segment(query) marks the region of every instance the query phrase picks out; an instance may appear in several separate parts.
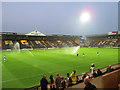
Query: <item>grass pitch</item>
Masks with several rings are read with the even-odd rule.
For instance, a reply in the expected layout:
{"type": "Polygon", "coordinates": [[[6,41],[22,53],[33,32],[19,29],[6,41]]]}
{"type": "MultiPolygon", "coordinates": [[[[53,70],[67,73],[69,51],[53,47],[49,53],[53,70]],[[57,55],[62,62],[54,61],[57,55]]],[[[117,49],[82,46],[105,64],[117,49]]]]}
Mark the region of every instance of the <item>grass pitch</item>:
{"type": "Polygon", "coordinates": [[[70,48],[68,49],[58,49],[40,50],[34,50],[24,51],[20,51],[20,53],[14,51],[5,52],[7,51],[2,52],[2,88],[27,88],[35,86],[40,84],[40,81],[43,75],[46,75],[48,80],[49,80],[49,76],[52,74],[54,78],[56,77],[56,73],[59,73],[61,77],[62,76],[66,77],[66,73],[70,73],[74,70],[78,71],[77,72],[77,74],[79,74],[90,71],[89,69],[91,65],[91,63],[94,63],[95,65],[95,69],[101,68],[105,67],[109,65],[116,64],[118,63],[118,49],[111,49],[93,48],[80,48],[78,51],[79,55],[78,58],[75,52],[75,54],[71,54],[73,51],[74,50],[70,48]],[[6,62],[3,61],[3,57],[6,56],[6,62]],[[101,53],[99,54],[101,55],[97,56],[97,52],[101,53]],[[85,56],[82,55],[82,53],[85,53],[85,56]]]}

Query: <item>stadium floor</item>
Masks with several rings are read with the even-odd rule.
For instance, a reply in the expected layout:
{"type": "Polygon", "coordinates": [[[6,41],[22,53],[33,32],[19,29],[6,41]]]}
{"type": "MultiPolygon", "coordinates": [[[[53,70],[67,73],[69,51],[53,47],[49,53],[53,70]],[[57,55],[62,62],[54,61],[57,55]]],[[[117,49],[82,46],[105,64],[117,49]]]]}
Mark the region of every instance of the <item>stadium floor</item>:
{"type": "Polygon", "coordinates": [[[2,53],[2,60],[5,55],[6,57],[6,61],[5,63],[3,59],[2,62],[2,87],[5,88],[27,88],[35,86],[40,84],[40,80],[44,74],[45,76],[46,74],[47,78],[48,80],[51,73],[55,79],[56,73],[60,73],[60,76],[62,76],[66,77],[66,73],[70,73],[74,70],[78,71],[77,72],[77,74],[82,74],[80,73],[88,72],[91,65],[93,62],[95,65],[95,69],[106,67],[109,65],[117,64],[118,62],[118,49],[92,48],[78,48],[80,49],[75,53],[73,53],[75,49],[76,48],[69,48],[65,49],[58,49],[40,50],[35,50],[17,51],[8,51],[10,52],[4,51],[2,53]],[[101,53],[99,54],[101,55],[97,56],[97,52],[101,53]],[[79,56],[77,58],[77,52],[79,53],[79,56]],[[85,52],[85,56],[81,55],[85,52]]]}

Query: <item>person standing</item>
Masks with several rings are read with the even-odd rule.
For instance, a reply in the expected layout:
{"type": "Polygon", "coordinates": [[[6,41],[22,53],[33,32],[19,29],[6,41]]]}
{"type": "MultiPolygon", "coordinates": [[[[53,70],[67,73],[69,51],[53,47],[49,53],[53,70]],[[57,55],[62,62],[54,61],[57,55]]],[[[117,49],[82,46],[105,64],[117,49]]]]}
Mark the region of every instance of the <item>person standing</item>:
{"type": "Polygon", "coordinates": [[[65,90],[63,89],[67,88],[66,81],[65,83],[64,77],[61,77],[60,90],[65,90]]]}
{"type": "Polygon", "coordinates": [[[98,57],[99,56],[99,52],[97,52],[98,57]]]}
{"type": "Polygon", "coordinates": [[[76,70],[74,70],[71,75],[72,83],[72,84],[76,84],[77,83],[77,79],[76,70]]]}
{"type": "Polygon", "coordinates": [[[48,82],[45,75],[44,77],[43,75],[43,77],[40,82],[41,90],[47,90],[47,86],[48,82]]]}
{"type": "Polygon", "coordinates": [[[59,75],[59,73],[57,73],[57,76],[55,81],[56,87],[57,90],[59,90],[60,85],[61,81],[61,79],[59,75]]]}
{"type": "Polygon", "coordinates": [[[6,60],[6,56],[4,56],[4,63],[6,60]]]}
{"type": "Polygon", "coordinates": [[[69,73],[67,73],[66,84],[67,86],[71,86],[72,84],[72,80],[70,76],[69,77],[69,73]]]}
{"type": "Polygon", "coordinates": [[[94,71],[94,64],[91,64],[91,68],[90,68],[92,75],[94,71]]]}
{"type": "Polygon", "coordinates": [[[83,53],[83,56],[85,56],[85,53],[83,53]]]}
{"type": "Polygon", "coordinates": [[[77,57],[79,55],[77,52],[77,57]]]}
{"type": "Polygon", "coordinates": [[[54,80],[52,75],[50,75],[49,84],[50,82],[50,90],[55,90],[55,85],[54,80]]]}

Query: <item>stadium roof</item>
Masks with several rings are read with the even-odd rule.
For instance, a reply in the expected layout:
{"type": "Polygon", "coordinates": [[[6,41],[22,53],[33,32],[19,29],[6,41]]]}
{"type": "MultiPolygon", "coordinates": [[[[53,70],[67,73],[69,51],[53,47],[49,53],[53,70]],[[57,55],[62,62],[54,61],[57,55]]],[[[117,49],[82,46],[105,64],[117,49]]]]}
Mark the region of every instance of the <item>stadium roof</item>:
{"type": "Polygon", "coordinates": [[[99,35],[95,34],[97,35],[86,35],[86,37],[99,37],[104,36],[108,36],[108,34],[97,34],[99,35]]]}
{"type": "Polygon", "coordinates": [[[27,34],[24,35],[26,35],[39,36],[46,36],[46,35],[42,33],[37,30],[35,30],[27,34]]]}

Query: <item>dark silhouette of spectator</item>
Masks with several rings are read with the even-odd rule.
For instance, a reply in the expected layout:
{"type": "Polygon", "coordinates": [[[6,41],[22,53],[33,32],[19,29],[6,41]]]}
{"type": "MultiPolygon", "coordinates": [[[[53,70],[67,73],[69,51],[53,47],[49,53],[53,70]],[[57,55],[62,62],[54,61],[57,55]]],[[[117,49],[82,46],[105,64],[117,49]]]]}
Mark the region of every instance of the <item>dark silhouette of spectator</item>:
{"type": "Polygon", "coordinates": [[[84,80],[84,84],[85,84],[84,90],[96,90],[96,89],[95,85],[91,84],[89,78],[85,78],[84,80]]]}
{"type": "Polygon", "coordinates": [[[97,76],[101,76],[103,74],[101,70],[99,68],[97,71],[97,76]]]}
{"type": "Polygon", "coordinates": [[[65,90],[63,89],[67,88],[66,83],[63,76],[62,78],[61,76],[61,79],[60,90],[65,90]]]}
{"type": "Polygon", "coordinates": [[[59,75],[59,73],[57,73],[57,76],[55,81],[56,87],[57,90],[59,90],[60,85],[61,81],[61,79],[59,75]]]}
{"type": "Polygon", "coordinates": [[[107,67],[106,73],[108,73],[112,71],[111,65],[108,66],[110,67],[107,67]]]}
{"type": "Polygon", "coordinates": [[[116,70],[120,69],[119,65],[118,67],[115,68],[115,70],[116,70]]]}
{"type": "Polygon", "coordinates": [[[41,90],[47,90],[47,86],[48,82],[45,75],[44,77],[43,75],[43,77],[40,82],[41,90]]]}
{"type": "Polygon", "coordinates": [[[119,67],[116,68],[119,69],[120,69],[120,65],[119,67]]]}
{"type": "Polygon", "coordinates": [[[85,72],[82,78],[82,81],[84,81],[85,77],[86,79],[87,74],[85,72]]]}
{"type": "Polygon", "coordinates": [[[96,76],[97,78],[97,75],[94,69],[93,74],[94,79],[96,76]]]}
{"type": "Polygon", "coordinates": [[[66,84],[67,86],[71,86],[72,84],[72,80],[70,76],[69,77],[69,73],[67,73],[66,84]]]}
{"type": "Polygon", "coordinates": [[[50,90],[55,90],[55,85],[54,80],[52,75],[50,75],[49,84],[50,82],[50,90]]]}

